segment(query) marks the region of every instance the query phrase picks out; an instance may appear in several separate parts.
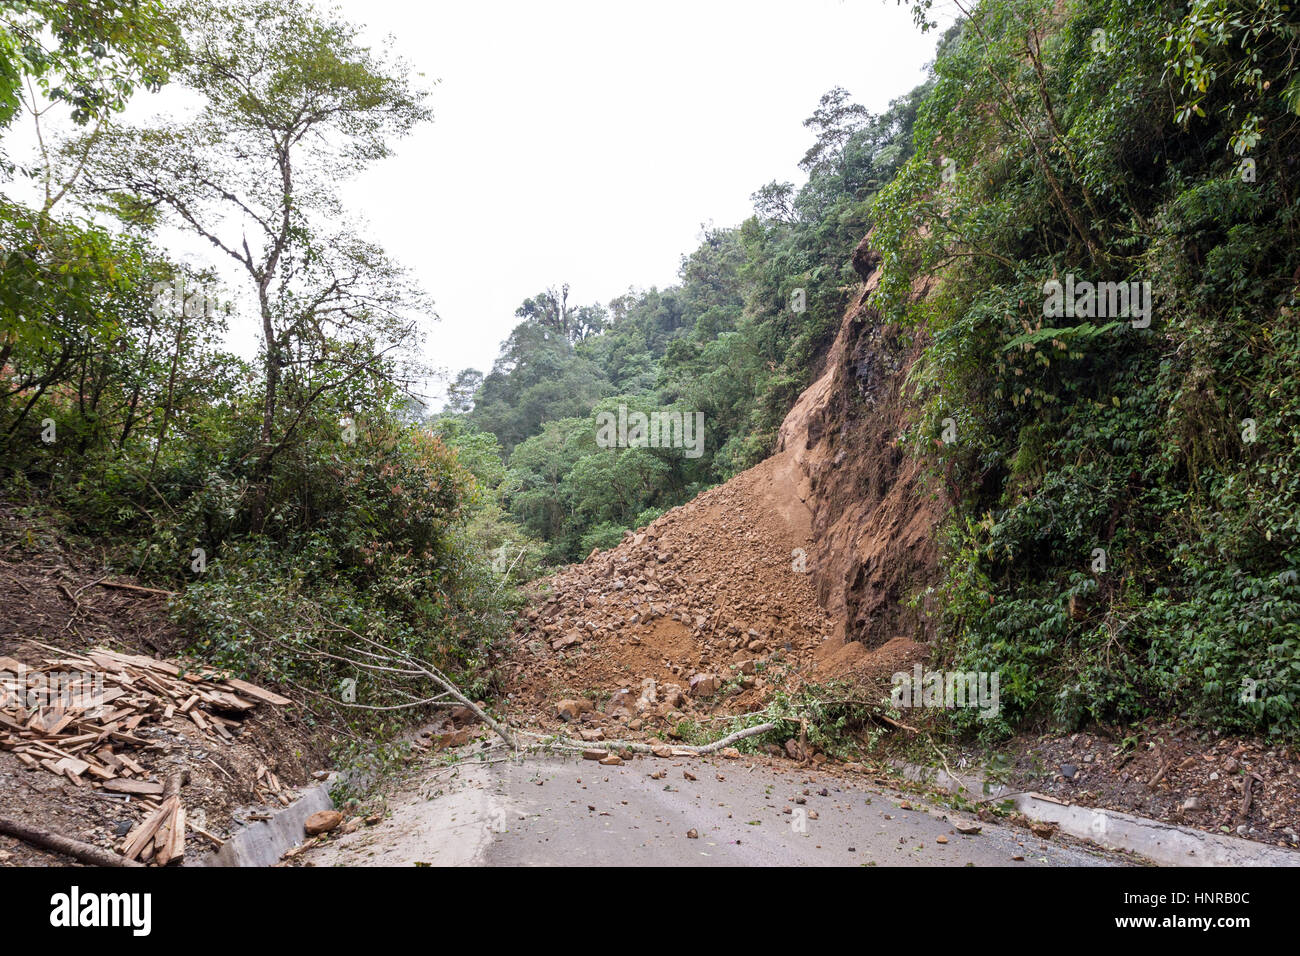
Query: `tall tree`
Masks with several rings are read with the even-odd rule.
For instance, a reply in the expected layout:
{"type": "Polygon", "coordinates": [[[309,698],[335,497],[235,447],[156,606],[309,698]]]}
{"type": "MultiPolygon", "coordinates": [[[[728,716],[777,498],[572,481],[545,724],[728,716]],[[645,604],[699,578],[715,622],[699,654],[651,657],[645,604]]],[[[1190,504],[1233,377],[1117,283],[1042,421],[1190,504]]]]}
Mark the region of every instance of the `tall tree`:
{"type": "Polygon", "coordinates": [[[526,300],[516,311],[516,316],[558,333],[574,343],[582,341],[603,329],[608,318],[605,310],[598,306],[570,306],[569,301],[570,284],[564,283],[558,290],[554,286],[526,300]]]}
{"type": "Polygon", "coordinates": [[[202,107],[191,121],[165,127],[113,130],[91,160],[90,177],[124,219],[147,227],[161,218],[198,234],[244,271],[261,323],[262,398],[250,518],[254,529],[263,524],[266,489],[276,454],[289,443],[322,397],[368,378],[391,382],[396,376],[393,358],[416,340],[422,297],[379,247],[361,237],[334,197],[338,180],[390,155],[390,142],[431,116],[400,62],[388,60],[361,44],[355,27],[300,0],[202,1],[184,11],[181,83],[200,96],[202,107]]]}
{"type": "Polygon", "coordinates": [[[446,410],[458,414],[468,414],[474,408],[474,396],[483,383],[484,377],[482,373],[475,369],[467,368],[461,371],[447,389],[447,401],[446,410]]]}
{"type": "Polygon", "coordinates": [[[836,87],[823,95],[813,115],[805,120],[803,125],[815,132],[817,138],[800,163],[802,169],[811,172],[835,166],[852,134],[869,122],[871,116],[863,106],[851,102],[849,92],[841,87],[836,87]]]}

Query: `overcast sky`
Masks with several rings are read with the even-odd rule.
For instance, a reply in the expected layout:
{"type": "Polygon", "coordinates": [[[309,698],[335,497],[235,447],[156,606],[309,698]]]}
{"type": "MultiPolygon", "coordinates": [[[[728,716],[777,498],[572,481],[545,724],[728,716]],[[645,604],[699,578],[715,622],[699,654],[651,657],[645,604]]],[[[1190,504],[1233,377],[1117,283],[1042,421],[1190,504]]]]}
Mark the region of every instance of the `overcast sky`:
{"type": "Polygon", "coordinates": [[[771,179],[802,181],[797,163],[812,140],[802,123],[826,90],[841,84],[874,113],[921,81],[937,35],[921,35],[896,0],[625,2],[459,2],[396,0],[341,0],[341,10],[378,42],[392,32],[398,53],[433,80],[434,122],[398,145],[398,155],[342,189],[345,200],[368,217],[375,237],[417,274],[441,317],[427,343],[430,361],[453,372],[468,366],[488,371],[523,299],[550,285],[568,281],[577,302],[607,301],[627,290],[674,283],[681,254],[695,248],[702,224],[736,225],[751,213],[750,193],[771,179]]]}
{"type": "MultiPolygon", "coordinates": [[[[735,226],[753,212],[749,195],[771,179],[803,182],[797,164],[813,138],[802,125],[824,92],[838,84],[874,113],[922,80],[938,34],[921,35],[897,0],[729,0],[448,2],[444,0],[336,0],[344,16],[361,26],[373,46],[389,45],[431,84],[434,121],[395,145],[398,154],[339,187],[344,202],[368,220],[369,234],[418,277],[442,320],[430,326],[425,360],[453,374],[467,366],[488,372],[523,300],[552,284],[571,283],[571,302],[606,302],[629,289],[673,284],[682,255],[697,246],[702,225],[735,226]]],[[[183,103],[170,91],[134,99],[124,119],[138,123],[183,103]]],[[[228,345],[250,358],[257,353],[256,320],[248,315],[234,320],[228,345]]],[[[170,253],[191,261],[212,260],[209,247],[189,236],[164,235],[170,253]]],[[[21,122],[11,131],[13,147],[32,139],[21,122]]]]}

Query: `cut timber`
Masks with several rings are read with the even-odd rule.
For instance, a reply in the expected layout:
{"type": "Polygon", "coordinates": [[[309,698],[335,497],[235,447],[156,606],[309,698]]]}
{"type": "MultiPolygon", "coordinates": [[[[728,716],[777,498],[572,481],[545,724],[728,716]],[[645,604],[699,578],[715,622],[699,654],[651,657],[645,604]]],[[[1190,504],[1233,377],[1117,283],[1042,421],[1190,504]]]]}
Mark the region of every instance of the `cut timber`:
{"type": "Polygon", "coordinates": [[[55,764],[56,771],[61,772],[65,771],[74,776],[78,777],[89,769],[91,765],[86,761],[73,757],[65,757],[55,764]]]}
{"type": "Polygon", "coordinates": [[[118,779],[104,781],[102,785],[103,789],[113,792],[141,796],[156,795],[163,795],[164,787],[162,783],[139,780],[118,779]]]}
{"type": "Polygon", "coordinates": [[[170,798],[164,804],[143,821],[129,834],[124,845],[123,854],[127,859],[132,860],[141,855],[147,846],[152,844],[155,836],[162,825],[170,816],[173,808],[173,801],[178,802],[180,798],[170,798]]]}
{"type": "Polygon", "coordinates": [[[211,694],[213,704],[222,710],[241,713],[254,709],[255,704],[239,697],[235,694],[218,691],[211,694]]]}
{"type": "Polygon", "coordinates": [[[291,704],[291,700],[236,678],[227,678],[225,683],[235,690],[239,691],[244,696],[275,706],[285,706],[291,704]]]}
{"type": "Polygon", "coordinates": [[[156,863],[160,866],[165,866],[174,860],[182,858],[184,854],[185,811],[178,797],[169,797],[169,801],[173,802],[170,814],[164,823],[160,825],[154,839],[156,863]]]}
{"type": "MultiPolygon", "coordinates": [[[[195,730],[217,742],[234,743],[245,716],[262,706],[286,706],[292,700],[211,668],[189,669],[191,665],[96,647],[80,656],[40,642],[31,642],[52,653],[35,664],[24,664],[13,657],[2,658],[18,675],[78,671],[83,675],[69,686],[69,701],[26,708],[26,693],[17,693],[0,671],[0,749],[24,755],[24,764],[43,768],[80,786],[107,781],[122,775],[146,776],[146,769],[124,754],[104,768],[89,756],[109,742],[115,750],[128,750],[147,755],[153,746],[146,729],[162,724],[192,738],[195,730]]],[[[158,795],[157,783],[121,783],[109,791],[138,795],[158,795]]]]}
{"type": "Polygon", "coordinates": [[[30,826],[5,818],[0,818],[0,833],[14,837],[32,845],[68,856],[90,865],[110,867],[129,867],[142,865],[119,854],[50,831],[30,826]]]}
{"type": "Polygon", "coordinates": [[[224,845],[225,840],[190,822],[189,826],[191,830],[209,840],[218,850],[224,845]]]}
{"type": "Polygon", "coordinates": [[[142,775],[147,772],[141,765],[137,763],[126,754],[116,754],[117,759],[130,771],[138,775],[142,775]]]}
{"type": "Polygon", "coordinates": [[[122,853],[130,860],[140,856],[147,860],[167,853],[166,863],[184,854],[184,819],[180,796],[180,789],[188,775],[186,771],[178,771],[170,774],[163,789],[164,797],[162,804],[127,836],[122,853]],[[165,824],[166,832],[159,834],[165,824]]]}

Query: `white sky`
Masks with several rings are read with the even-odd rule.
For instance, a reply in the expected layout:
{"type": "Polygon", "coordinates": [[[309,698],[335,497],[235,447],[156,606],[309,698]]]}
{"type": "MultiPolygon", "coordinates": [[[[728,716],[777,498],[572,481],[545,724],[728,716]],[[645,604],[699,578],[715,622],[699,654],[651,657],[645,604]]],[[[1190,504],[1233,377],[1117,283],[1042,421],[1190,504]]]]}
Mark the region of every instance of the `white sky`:
{"type": "MultiPolygon", "coordinates": [[[[897,0],[724,0],[469,2],[438,0],[334,0],[376,47],[393,33],[395,52],[432,81],[433,122],[396,145],[397,155],[339,187],[344,202],[368,220],[369,234],[418,277],[442,319],[430,327],[425,359],[453,374],[466,366],[488,371],[523,299],[549,286],[570,282],[572,302],[606,302],[627,290],[674,283],[681,255],[696,247],[702,224],[736,225],[753,212],[749,195],[770,179],[803,181],[796,164],[812,141],[802,124],[825,91],[839,84],[874,113],[922,80],[938,34],[921,35],[897,0]]],[[[255,320],[247,316],[233,320],[229,345],[244,355],[256,354],[255,320]]],[[[131,103],[128,121],[175,104],[164,96],[131,103]]],[[[173,254],[192,260],[209,257],[203,246],[175,236],[173,254]]],[[[9,145],[15,159],[26,136],[20,120],[9,145]]]]}
{"type": "Polygon", "coordinates": [[[422,280],[441,318],[428,339],[429,360],[453,373],[466,366],[488,371],[524,297],[567,280],[577,302],[608,301],[629,288],[674,283],[681,255],[696,247],[702,223],[736,225],[753,212],[749,195],[771,179],[803,181],[797,163],[812,140],[802,123],[826,90],[841,84],[874,113],[922,80],[938,34],[921,35],[895,0],[629,2],[415,2],[411,0],[341,0],[340,9],[378,42],[393,32],[398,53],[430,78],[440,80],[431,98],[435,121],[398,145],[398,155],[343,188],[344,199],[368,217],[375,237],[422,280]]]}

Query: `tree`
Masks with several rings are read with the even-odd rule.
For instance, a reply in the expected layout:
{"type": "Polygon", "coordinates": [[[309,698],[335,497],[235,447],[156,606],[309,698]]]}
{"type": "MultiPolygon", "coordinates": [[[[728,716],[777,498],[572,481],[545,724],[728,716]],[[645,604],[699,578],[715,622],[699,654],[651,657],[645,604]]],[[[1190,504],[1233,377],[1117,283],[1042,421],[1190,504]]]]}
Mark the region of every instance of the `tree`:
{"type": "Polygon", "coordinates": [[[835,87],[822,96],[818,108],[802,124],[816,133],[817,139],[800,162],[800,167],[811,173],[834,165],[839,159],[847,142],[853,133],[869,121],[870,115],[864,106],[850,102],[850,93],[842,87],[835,87]]]}
{"type": "Polygon", "coordinates": [[[167,77],[175,44],[176,28],[161,0],[9,0],[0,9],[0,129],[9,123],[17,111],[22,83],[29,80],[51,101],[71,105],[73,119],[80,124],[121,108],[136,86],[159,87],[167,77]]]}
{"type": "Polygon", "coordinates": [[[751,195],[751,200],[754,204],[755,213],[761,220],[771,220],[791,225],[795,222],[795,212],[793,203],[795,188],[792,183],[772,181],[751,195]]]}
{"type": "MultiPolygon", "coordinates": [[[[55,107],[70,106],[75,123],[101,123],[111,112],[121,109],[132,90],[140,86],[157,87],[168,75],[176,30],[160,0],[88,0],[72,3],[49,0],[12,0],[0,7],[0,131],[12,124],[21,108],[32,116],[41,157],[40,167],[21,169],[24,175],[41,181],[45,198],[36,211],[0,196],[0,377],[0,402],[18,401],[17,415],[0,426],[4,438],[13,436],[42,397],[84,366],[96,350],[108,347],[118,329],[131,326],[138,302],[122,305],[131,283],[147,272],[138,246],[119,242],[104,230],[88,224],[52,221],[53,207],[73,188],[79,173],[79,161],[66,170],[58,169],[42,131],[42,118],[55,107]]],[[[0,171],[15,171],[0,150],[0,171]]]]}
{"type": "Polygon", "coordinates": [[[552,287],[526,300],[516,311],[516,316],[555,332],[572,342],[579,342],[604,329],[608,314],[599,306],[570,307],[568,301],[570,288],[567,282],[558,289],[552,287]]]}
{"type": "Polygon", "coordinates": [[[386,61],[359,43],[356,28],[299,0],[239,0],[220,4],[204,1],[184,12],[181,82],[202,98],[196,118],[164,129],[113,130],[91,161],[89,173],[96,189],[126,221],[148,227],[160,216],[201,236],[244,272],[261,322],[262,409],[253,474],[252,527],[260,528],[274,459],[323,397],[367,379],[381,384],[397,379],[393,358],[417,339],[418,325],[412,314],[423,302],[402,271],[349,224],[334,195],[338,179],[390,154],[389,142],[430,117],[421,92],[412,88],[400,63],[386,61]]]}
{"type": "Polygon", "coordinates": [[[474,398],[484,379],[483,374],[475,369],[467,368],[460,372],[453,383],[448,386],[446,411],[460,414],[468,414],[474,408],[474,398]]]}

